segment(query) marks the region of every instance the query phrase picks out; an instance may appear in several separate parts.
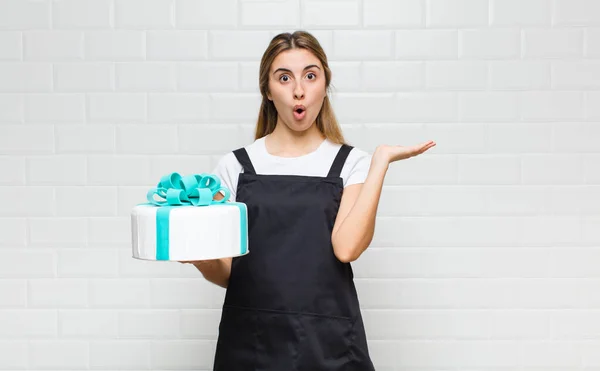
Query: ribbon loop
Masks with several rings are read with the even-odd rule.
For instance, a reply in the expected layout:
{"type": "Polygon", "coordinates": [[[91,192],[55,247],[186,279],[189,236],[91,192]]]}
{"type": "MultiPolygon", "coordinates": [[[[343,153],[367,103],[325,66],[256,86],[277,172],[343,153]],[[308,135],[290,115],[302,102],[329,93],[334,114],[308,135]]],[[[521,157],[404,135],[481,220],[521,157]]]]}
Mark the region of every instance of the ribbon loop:
{"type": "Polygon", "coordinates": [[[229,189],[221,186],[221,181],[216,175],[205,173],[182,176],[176,172],[162,176],[156,187],[150,189],[147,193],[147,199],[149,203],[158,206],[208,206],[212,204],[219,204],[228,200],[231,194],[229,189]],[[213,200],[214,195],[219,192],[223,192],[225,197],[220,200],[213,200]]]}

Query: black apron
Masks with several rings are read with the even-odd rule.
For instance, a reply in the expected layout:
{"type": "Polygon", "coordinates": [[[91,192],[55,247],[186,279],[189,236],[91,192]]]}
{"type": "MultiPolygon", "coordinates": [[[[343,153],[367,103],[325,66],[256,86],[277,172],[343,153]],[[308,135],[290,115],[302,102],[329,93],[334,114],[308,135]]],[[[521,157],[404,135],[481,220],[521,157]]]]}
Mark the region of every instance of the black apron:
{"type": "Polygon", "coordinates": [[[239,174],[236,201],[246,203],[248,211],[249,255],[233,258],[230,277],[222,312],[214,364],[214,371],[374,371],[368,351],[366,337],[350,264],[340,262],[334,255],[331,237],[343,190],[343,179],[339,176],[352,146],[342,145],[326,177],[289,175],[257,175],[245,149],[233,151],[245,171],[239,174]]]}

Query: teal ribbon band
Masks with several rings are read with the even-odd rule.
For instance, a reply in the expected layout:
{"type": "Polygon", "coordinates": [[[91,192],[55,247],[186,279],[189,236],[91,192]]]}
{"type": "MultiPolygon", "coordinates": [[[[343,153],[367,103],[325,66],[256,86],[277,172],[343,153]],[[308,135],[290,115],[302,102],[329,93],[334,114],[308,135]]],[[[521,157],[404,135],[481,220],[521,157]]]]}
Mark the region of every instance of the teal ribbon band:
{"type": "Polygon", "coordinates": [[[240,212],[240,254],[245,254],[247,250],[247,209],[245,204],[235,202],[225,203],[230,197],[230,190],[221,186],[221,181],[217,176],[205,173],[182,176],[175,172],[162,177],[158,185],[147,192],[147,204],[159,207],[156,214],[156,260],[169,260],[169,220],[170,212],[175,208],[181,206],[237,206],[240,212]],[[214,194],[223,191],[224,197],[220,200],[213,200],[214,194]],[[164,200],[157,200],[156,195],[164,200]]]}

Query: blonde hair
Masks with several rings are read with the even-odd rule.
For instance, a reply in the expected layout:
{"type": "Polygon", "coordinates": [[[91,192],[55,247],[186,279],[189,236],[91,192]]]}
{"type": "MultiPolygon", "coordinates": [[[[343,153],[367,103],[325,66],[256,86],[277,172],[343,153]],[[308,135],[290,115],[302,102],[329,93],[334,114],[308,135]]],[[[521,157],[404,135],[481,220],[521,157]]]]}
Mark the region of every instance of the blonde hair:
{"type": "MultiPolygon", "coordinates": [[[[277,112],[273,102],[269,100],[267,95],[269,91],[269,72],[274,59],[282,52],[292,49],[305,49],[309,51],[319,59],[323,67],[326,81],[325,86],[328,92],[330,90],[331,76],[331,71],[328,64],[326,55],[317,39],[311,34],[305,31],[296,31],[293,33],[280,33],[273,38],[264,53],[261,60],[259,72],[259,86],[262,97],[262,99],[255,132],[255,139],[261,138],[273,132],[277,122],[277,112]]],[[[316,119],[316,126],[325,137],[331,141],[338,144],[346,144],[340,127],[336,118],[328,95],[326,95],[321,109],[316,119]]]]}

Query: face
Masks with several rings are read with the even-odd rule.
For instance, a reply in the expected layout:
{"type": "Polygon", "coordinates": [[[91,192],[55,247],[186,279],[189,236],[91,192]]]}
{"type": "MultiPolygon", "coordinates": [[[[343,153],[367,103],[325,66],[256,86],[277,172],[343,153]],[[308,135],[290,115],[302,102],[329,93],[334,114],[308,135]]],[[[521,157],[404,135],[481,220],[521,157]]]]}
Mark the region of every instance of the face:
{"type": "Polygon", "coordinates": [[[311,52],[305,49],[292,49],[281,53],[274,59],[269,74],[269,91],[268,98],[272,100],[278,112],[278,124],[284,124],[290,129],[296,131],[304,131],[311,127],[320,112],[326,93],[325,85],[326,81],[322,64],[311,52]]]}

